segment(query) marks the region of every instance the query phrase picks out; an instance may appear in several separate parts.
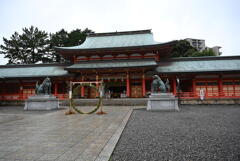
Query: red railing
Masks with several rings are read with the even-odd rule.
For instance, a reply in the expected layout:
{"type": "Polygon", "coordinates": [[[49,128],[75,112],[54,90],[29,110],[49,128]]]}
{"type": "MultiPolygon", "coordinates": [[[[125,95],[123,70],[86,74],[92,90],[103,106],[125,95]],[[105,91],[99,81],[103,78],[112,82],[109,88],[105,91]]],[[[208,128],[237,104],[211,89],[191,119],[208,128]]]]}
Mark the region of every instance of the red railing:
{"type": "MultiPolygon", "coordinates": [[[[204,92],[204,98],[240,98],[240,91],[226,91],[220,92],[210,91],[212,92],[207,91],[209,92],[204,92]]],[[[200,93],[198,92],[180,92],[177,94],[177,98],[178,97],[182,99],[185,99],[200,98],[200,93]]]]}
{"type": "MultiPolygon", "coordinates": [[[[218,92],[212,91],[210,92],[204,92],[204,98],[240,98],[240,91],[228,91],[218,92]]],[[[11,101],[25,100],[30,96],[35,95],[33,94],[3,94],[1,95],[0,96],[0,101],[8,100],[11,101]]],[[[176,97],[178,97],[182,99],[191,99],[195,98],[196,99],[200,98],[200,96],[199,92],[180,92],[176,94],[176,97]]],[[[61,100],[68,99],[68,94],[54,94],[55,96],[61,100]]]]}
{"type": "Polygon", "coordinates": [[[67,94],[54,94],[58,99],[63,100],[70,98],[69,97],[69,95],[67,94]]]}

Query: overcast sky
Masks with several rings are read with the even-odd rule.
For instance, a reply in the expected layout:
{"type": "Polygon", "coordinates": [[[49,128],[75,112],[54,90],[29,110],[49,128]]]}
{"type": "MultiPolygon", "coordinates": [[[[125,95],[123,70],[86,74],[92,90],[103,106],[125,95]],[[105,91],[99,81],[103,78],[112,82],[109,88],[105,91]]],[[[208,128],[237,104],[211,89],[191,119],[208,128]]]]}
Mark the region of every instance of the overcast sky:
{"type": "MultiPolygon", "coordinates": [[[[155,40],[161,42],[187,38],[206,39],[206,45],[210,47],[215,46],[221,46],[222,55],[240,55],[240,0],[0,0],[0,44],[3,44],[2,37],[8,38],[17,30],[20,34],[23,27],[29,27],[33,25],[48,32],[56,32],[63,28],[69,31],[78,28],[83,29],[88,28],[96,32],[128,31],[133,30],[152,29],[155,40]]],[[[0,54],[0,64],[5,64],[7,61],[0,54]]]]}

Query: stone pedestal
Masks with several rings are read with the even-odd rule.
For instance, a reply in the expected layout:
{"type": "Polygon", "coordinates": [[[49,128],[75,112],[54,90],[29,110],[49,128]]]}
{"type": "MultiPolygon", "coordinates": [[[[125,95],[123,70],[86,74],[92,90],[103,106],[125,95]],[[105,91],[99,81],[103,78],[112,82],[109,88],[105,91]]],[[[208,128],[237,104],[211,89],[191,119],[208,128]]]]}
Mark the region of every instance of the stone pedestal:
{"type": "Polygon", "coordinates": [[[178,103],[178,99],[171,93],[154,93],[150,95],[148,99],[147,110],[150,111],[179,111],[178,103]]]}
{"type": "Polygon", "coordinates": [[[59,101],[55,96],[51,95],[34,95],[36,96],[31,96],[25,101],[25,105],[24,110],[49,110],[58,109],[59,107],[59,101]]]}

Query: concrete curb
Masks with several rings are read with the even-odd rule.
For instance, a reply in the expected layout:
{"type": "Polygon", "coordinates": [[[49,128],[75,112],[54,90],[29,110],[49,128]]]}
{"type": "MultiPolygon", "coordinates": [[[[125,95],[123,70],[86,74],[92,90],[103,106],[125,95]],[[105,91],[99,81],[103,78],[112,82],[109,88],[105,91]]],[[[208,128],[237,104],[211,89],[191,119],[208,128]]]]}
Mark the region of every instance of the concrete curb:
{"type": "Polygon", "coordinates": [[[107,161],[109,160],[114,149],[124,129],[132,113],[133,109],[132,109],[127,113],[127,117],[126,115],[122,122],[117,129],[110,139],[109,139],[107,143],[103,149],[95,160],[96,161],[107,161]]]}

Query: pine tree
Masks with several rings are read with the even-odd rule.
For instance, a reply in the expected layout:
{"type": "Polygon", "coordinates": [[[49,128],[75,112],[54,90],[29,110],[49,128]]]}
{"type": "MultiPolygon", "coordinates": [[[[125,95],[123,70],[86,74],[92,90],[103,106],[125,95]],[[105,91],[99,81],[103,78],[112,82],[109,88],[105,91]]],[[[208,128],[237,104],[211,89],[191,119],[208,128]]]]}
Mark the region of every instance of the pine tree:
{"type": "Polygon", "coordinates": [[[49,51],[52,56],[52,60],[55,62],[60,62],[64,61],[62,57],[58,54],[56,52],[54,48],[54,47],[58,46],[56,47],[62,47],[66,46],[69,39],[68,32],[63,29],[61,29],[61,30],[55,33],[50,34],[50,47],[49,51]]]}
{"type": "Polygon", "coordinates": [[[11,36],[9,40],[5,38],[3,38],[4,45],[0,45],[0,54],[4,54],[5,56],[4,57],[9,59],[8,64],[32,64],[40,62],[50,62],[51,60],[49,56],[46,53],[48,49],[49,44],[48,35],[45,31],[41,31],[36,27],[31,26],[30,28],[23,28],[23,33],[20,35],[16,32],[11,36]]]}
{"type": "Polygon", "coordinates": [[[5,45],[1,45],[0,48],[0,54],[4,54],[5,55],[4,57],[9,59],[8,64],[12,64],[27,63],[26,61],[26,57],[27,57],[24,51],[21,49],[20,44],[20,36],[16,31],[10,38],[10,40],[3,38],[3,41],[5,45]]]}
{"type": "Polygon", "coordinates": [[[74,46],[82,44],[85,40],[88,33],[93,33],[93,31],[87,28],[82,31],[78,29],[73,30],[69,33],[63,29],[55,33],[48,35],[48,33],[40,30],[36,27],[31,26],[30,28],[23,28],[23,32],[24,33],[20,34],[16,32],[11,36],[9,40],[5,38],[3,38],[4,45],[0,45],[0,54],[4,54],[4,57],[9,59],[7,64],[27,64],[42,63],[59,62],[63,62],[64,60],[60,55],[56,53],[55,47],[63,47],[74,46]]]}
{"type": "Polygon", "coordinates": [[[77,29],[73,30],[68,34],[69,38],[67,43],[66,46],[74,46],[82,44],[85,40],[88,33],[93,33],[93,31],[88,29],[87,27],[85,30],[81,31],[81,29],[77,29]]]}
{"type": "Polygon", "coordinates": [[[49,51],[51,56],[52,54],[52,60],[55,62],[61,62],[65,60],[58,54],[57,54],[55,49],[53,48],[56,47],[65,47],[76,46],[82,44],[85,40],[88,33],[93,33],[93,31],[86,28],[85,30],[81,31],[81,29],[77,29],[73,30],[69,33],[63,29],[55,33],[50,34],[50,47],[49,51]]]}

